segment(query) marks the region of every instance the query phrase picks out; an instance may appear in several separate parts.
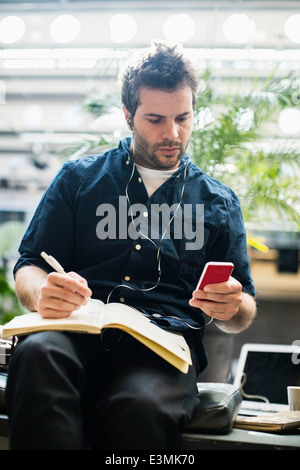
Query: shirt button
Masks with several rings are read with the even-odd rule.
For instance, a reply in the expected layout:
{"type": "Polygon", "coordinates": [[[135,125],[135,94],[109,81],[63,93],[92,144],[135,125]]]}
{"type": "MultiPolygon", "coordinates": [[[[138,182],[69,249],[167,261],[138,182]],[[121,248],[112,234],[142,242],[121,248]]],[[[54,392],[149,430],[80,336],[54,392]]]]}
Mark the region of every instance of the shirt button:
{"type": "Polygon", "coordinates": [[[127,281],[129,281],[130,280],[130,276],[127,275],[123,278],[127,281]]]}
{"type": "Polygon", "coordinates": [[[148,217],[148,212],[146,211],[142,213],[144,214],[143,215],[145,218],[148,217]]]}
{"type": "Polygon", "coordinates": [[[120,297],[120,302],[123,303],[125,302],[125,298],[124,297],[120,297]]]}
{"type": "Polygon", "coordinates": [[[142,182],[142,178],[140,177],[138,177],[138,182],[141,183],[142,182]]]}
{"type": "Polygon", "coordinates": [[[138,243],[135,247],[136,250],[140,250],[141,249],[141,245],[139,244],[138,243]]]}

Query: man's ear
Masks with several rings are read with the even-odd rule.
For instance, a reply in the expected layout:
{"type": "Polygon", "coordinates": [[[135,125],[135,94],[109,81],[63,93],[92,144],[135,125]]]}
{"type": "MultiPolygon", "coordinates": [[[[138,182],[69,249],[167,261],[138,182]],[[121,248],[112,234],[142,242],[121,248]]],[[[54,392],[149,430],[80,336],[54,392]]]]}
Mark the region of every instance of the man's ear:
{"type": "Polygon", "coordinates": [[[123,106],[123,110],[126,121],[128,126],[131,131],[132,131],[133,127],[133,124],[131,115],[129,111],[124,107],[126,106],[123,106]]]}
{"type": "Polygon", "coordinates": [[[123,110],[126,122],[128,122],[128,118],[129,119],[131,118],[131,114],[124,105],[123,107],[123,110]]]}
{"type": "Polygon", "coordinates": [[[133,130],[133,122],[131,116],[127,119],[128,128],[129,126],[130,130],[133,130]]]}
{"type": "Polygon", "coordinates": [[[130,112],[125,108],[127,107],[123,106],[123,110],[126,121],[130,130],[133,130],[133,123],[132,118],[130,112]]]}

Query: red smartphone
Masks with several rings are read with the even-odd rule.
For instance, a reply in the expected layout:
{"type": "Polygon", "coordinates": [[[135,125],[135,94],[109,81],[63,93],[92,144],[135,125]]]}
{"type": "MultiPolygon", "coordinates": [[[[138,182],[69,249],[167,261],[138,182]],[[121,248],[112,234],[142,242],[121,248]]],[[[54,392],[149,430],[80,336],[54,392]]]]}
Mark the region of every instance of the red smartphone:
{"type": "Polygon", "coordinates": [[[225,282],[229,279],[234,267],[233,263],[229,262],[208,262],[205,266],[199,280],[197,285],[196,290],[198,289],[202,290],[206,284],[211,284],[225,282]]]}

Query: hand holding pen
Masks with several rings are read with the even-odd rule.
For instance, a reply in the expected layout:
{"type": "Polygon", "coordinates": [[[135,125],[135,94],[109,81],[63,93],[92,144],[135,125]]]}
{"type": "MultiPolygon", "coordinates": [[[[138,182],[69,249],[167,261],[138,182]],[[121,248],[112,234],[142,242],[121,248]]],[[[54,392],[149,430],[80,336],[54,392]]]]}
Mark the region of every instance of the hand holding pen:
{"type": "Polygon", "coordinates": [[[86,304],[92,293],[87,284],[86,280],[74,272],[67,273],[54,257],[47,255],[44,251],[40,254],[45,260],[55,271],[47,276],[45,282],[41,288],[40,294],[38,311],[43,317],[62,318],[68,316],[75,310],[86,304]]]}

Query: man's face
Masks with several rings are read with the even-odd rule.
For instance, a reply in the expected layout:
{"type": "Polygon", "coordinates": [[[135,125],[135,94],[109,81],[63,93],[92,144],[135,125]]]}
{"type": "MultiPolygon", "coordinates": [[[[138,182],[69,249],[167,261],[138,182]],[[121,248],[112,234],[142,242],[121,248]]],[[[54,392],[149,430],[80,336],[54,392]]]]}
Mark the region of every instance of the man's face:
{"type": "MultiPolygon", "coordinates": [[[[192,91],[190,87],[180,88],[174,92],[169,92],[153,89],[141,88],[139,94],[139,105],[136,110],[133,121],[133,133],[132,148],[133,158],[136,163],[147,168],[162,170],[176,169],[179,166],[181,158],[185,151],[191,136],[193,125],[192,91]]],[[[125,117],[128,117],[127,110],[124,108],[125,117]]]]}

